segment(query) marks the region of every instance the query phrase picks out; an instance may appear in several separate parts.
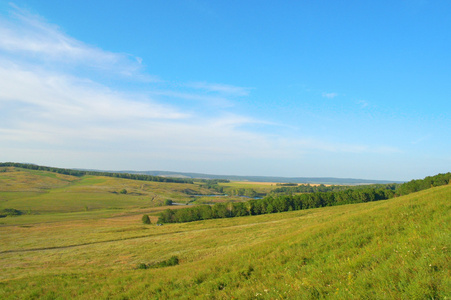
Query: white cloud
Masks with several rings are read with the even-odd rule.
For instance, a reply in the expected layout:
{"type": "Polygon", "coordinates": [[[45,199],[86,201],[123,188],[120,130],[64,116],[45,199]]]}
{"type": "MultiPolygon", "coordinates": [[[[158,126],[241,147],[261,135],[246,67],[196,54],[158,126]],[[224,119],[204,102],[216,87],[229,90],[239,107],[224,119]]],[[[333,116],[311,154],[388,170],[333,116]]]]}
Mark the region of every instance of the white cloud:
{"type": "Polygon", "coordinates": [[[142,59],[138,57],[133,57],[130,55],[110,52],[84,43],[69,36],[62,32],[57,26],[48,23],[42,18],[17,7],[13,5],[14,9],[12,14],[16,18],[7,20],[0,18],[0,51],[13,54],[15,58],[20,58],[24,60],[30,59],[53,63],[82,65],[86,67],[110,71],[126,76],[138,76],[149,81],[156,80],[151,76],[142,74],[142,59]]]}
{"type": "Polygon", "coordinates": [[[186,84],[186,86],[197,89],[205,90],[209,92],[214,92],[236,96],[248,96],[250,92],[251,88],[239,87],[230,85],[213,83],[201,82],[194,82],[186,84]]]}
{"type": "Polygon", "coordinates": [[[191,92],[182,92],[174,90],[167,89],[165,90],[155,90],[150,92],[152,95],[165,96],[172,98],[190,100],[194,101],[198,101],[212,105],[216,106],[225,107],[232,107],[233,103],[225,97],[220,95],[208,95],[191,92]]]}
{"type": "Polygon", "coordinates": [[[13,102],[17,104],[26,104],[29,108],[33,108],[33,114],[52,119],[78,118],[82,120],[125,120],[134,118],[155,119],[153,118],[174,119],[183,118],[187,116],[173,108],[156,103],[144,97],[131,94],[124,94],[112,91],[106,87],[87,80],[83,80],[63,74],[56,74],[36,69],[23,69],[18,66],[0,60],[0,102],[13,102]],[[143,98],[138,101],[138,97],[143,98]]]}
{"type": "Polygon", "coordinates": [[[182,157],[199,160],[223,157],[256,156],[269,156],[275,154],[265,136],[236,129],[245,124],[260,123],[257,120],[231,113],[221,113],[215,116],[189,115],[174,107],[160,104],[142,95],[131,93],[119,93],[99,84],[64,74],[57,74],[37,68],[24,70],[21,66],[0,60],[0,104],[9,110],[0,127],[0,144],[9,145],[26,145],[32,152],[43,147],[48,148],[50,152],[59,147],[70,149],[74,147],[115,149],[117,151],[131,150],[130,155],[139,149],[148,151],[149,156],[169,158],[182,157]]]}
{"type": "Polygon", "coordinates": [[[322,97],[332,99],[338,96],[338,94],[336,93],[331,93],[323,92],[322,95],[322,97]]]}

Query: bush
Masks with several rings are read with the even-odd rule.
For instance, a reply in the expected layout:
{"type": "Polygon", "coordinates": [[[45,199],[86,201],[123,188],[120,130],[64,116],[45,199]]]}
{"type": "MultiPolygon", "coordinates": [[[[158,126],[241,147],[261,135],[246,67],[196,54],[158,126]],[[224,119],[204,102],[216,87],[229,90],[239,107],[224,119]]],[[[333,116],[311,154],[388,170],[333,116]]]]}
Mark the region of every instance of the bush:
{"type": "Polygon", "coordinates": [[[138,264],[136,268],[139,269],[159,268],[165,267],[178,265],[179,264],[179,260],[177,256],[172,256],[172,257],[166,260],[159,262],[150,264],[140,263],[138,264]]]}
{"type": "Polygon", "coordinates": [[[146,264],[144,263],[140,263],[137,265],[137,269],[147,269],[148,268],[146,264]]]}
{"type": "Polygon", "coordinates": [[[179,264],[179,260],[177,256],[172,256],[172,257],[166,260],[156,263],[148,265],[148,268],[159,268],[163,267],[174,266],[179,264]]]}
{"type": "Polygon", "coordinates": [[[142,222],[145,224],[151,224],[151,222],[149,216],[146,214],[142,216],[142,222]]]}
{"type": "Polygon", "coordinates": [[[158,264],[160,268],[161,267],[174,266],[179,264],[179,260],[177,256],[172,256],[171,258],[158,264]]]}
{"type": "Polygon", "coordinates": [[[13,216],[18,216],[23,214],[20,210],[9,208],[4,209],[0,210],[0,217],[13,216]]]}

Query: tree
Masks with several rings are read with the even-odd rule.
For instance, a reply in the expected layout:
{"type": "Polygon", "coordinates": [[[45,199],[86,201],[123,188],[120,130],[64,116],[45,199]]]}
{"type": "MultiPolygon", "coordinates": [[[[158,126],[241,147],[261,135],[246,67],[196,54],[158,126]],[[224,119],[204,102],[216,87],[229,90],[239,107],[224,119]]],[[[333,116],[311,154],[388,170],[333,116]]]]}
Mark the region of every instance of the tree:
{"type": "Polygon", "coordinates": [[[160,213],[160,215],[158,221],[158,223],[170,223],[174,222],[174,210],[168,209],[167,209],[160,213]]]}
{"type": "Polygon", "coordinates": [[[248,210],[247,212],[246,207],[244,203],[242,202],[236,202],[238,203],[233,203],[232,206],[231,216],[234,217],[236,217],[248,215],[248,210]]]}
{"type": "Polygon", "coordinates": [[[213,218],[226,218],[228,215],[227,207],[226,204],[222,203],[217,203],[212,207],[213,218]]]}
{"type": "Polygon", "coordinates": [[[142,222],[145,224],[151,224],[151,222],[149,216],[146,214],[142,216],[142,222]]]}
{"type": "Polygon", "coordinates": [[[257,192],[253,189],[246,189],[245,192],[245,196],[249,197],[250,198],[255,198],[257,196],[257,192]]]}

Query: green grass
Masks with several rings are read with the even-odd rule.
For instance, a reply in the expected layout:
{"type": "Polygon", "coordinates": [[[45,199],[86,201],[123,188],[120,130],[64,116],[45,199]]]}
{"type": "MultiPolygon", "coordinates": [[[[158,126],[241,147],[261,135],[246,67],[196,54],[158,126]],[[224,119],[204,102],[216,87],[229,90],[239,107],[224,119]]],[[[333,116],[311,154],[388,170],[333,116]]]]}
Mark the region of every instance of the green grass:
{"type": "Polygon", "coordinates": [[[385,201],[274,214],[158,226],[141,224],[142,212],[150,212],[153,224],[158,208],[80,212],[68,214],[53,214],[60,216],[50,223],[45,221],[50,215],[8,217],[3,219],[14,220],[9,225],[0,226],[2,241],[0,245],[0,299],[28,298],[59,299],[77,298],[85,299],[280,299],[444,299],[451,296],[450,228],[451,220],[451,186],[448,185],[385,201]],[[149,265],[168,260],[174,256],[179,257],[179,265],[155,269],[135,269],[141,263],[149,265]]]}
{"type": "Polygon", "coordinates": [[[45,190],[66,186],[79,180],[79,177],[70,176],[49,172],[31,170],[19,169],[21,168],[7,167],[5,172],[0,172],[0,192],[41,192],[45,190]]]}
{"type": "Polygon", "coordinates": [[[183,191],[189,188],[200,194],[211,192],[194,184],[170,183],[151,182],[99,176],[88,176],[78,177],[43,171],[39,171],[9,167],[6,172],[0,172],[0,209],[7,208],[12,208],[35,214],[59,213],[64,212],[81,212],[87,210],[96,210],[116,208],[127,209],[135,209],[139,207],[152,207],[162,205],[167,198],[177,202],[188,202],[193,199],[183,191]],[[126,189],[128,193],[123,195],[119,193],[122,189],[126,189]]]}
{"type": "MultiPolygon", "coordinates": [[[[196,197],[186,193],[189,189],[191,194],[212,194],[212,191],[201,187],[202,183],[192,184],[154,182],[133,180],[109,177],[87,175],[82,177],[78,177],[50,172],[8,167],[5,172],[0,172],[0,209],[9,208],[17,209],[29,214],[49,214],[82,212],[88,210],[108,210],[113,208],[124,209],[131,209],[160,206],[168,199],[178,203],[194,202],[196,204],[211,203],[227,201],[246,201],[246,198],[238,197],[196,197]],[[126,189],[128,194],[120,194],[121,189],[126,189]]],[[[232,182],[223,184],[229,188],[251,188],[260,193],[265,193],[276,187],[267,184],[232,182]]]]}

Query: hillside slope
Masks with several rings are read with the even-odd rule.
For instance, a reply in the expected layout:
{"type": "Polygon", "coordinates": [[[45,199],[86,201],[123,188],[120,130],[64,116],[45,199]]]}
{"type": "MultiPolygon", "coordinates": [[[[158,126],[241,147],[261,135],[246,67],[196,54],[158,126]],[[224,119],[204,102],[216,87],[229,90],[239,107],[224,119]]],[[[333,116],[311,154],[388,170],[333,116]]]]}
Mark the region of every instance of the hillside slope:
{"type": "Polygon", "coordinates": [[[208,194],[212,192],[196,184],[147,181],[91,175],[78,176],[66,175],[48,171],[26,169],[15,167],[1,168],[0,177],[0,209],[13,208],[29,213],[51,213],[82,212],[87,210],[136,208],[143,207],[150,207],[163,204],[166,199],[182,202],[191,201],[186,191],[199,194],[208,194]],[[121,193],[124,189],[128,193],[121,193]]]}
{"type": "Polygon", "coordinates": [[[266,215],[157,226],[142,226],[139,216],[92,220],[64,221],[55,223],[0,227],[3,242],[0,246],[0,299],[24,298],[143,299],[203,298],[208,299],[316,299],[320,298],[353,299],[443,299],[451,294],[450,230],[451,218],[451,186],[447,185],[384,201],[266,215]],[[175,255],[181,260],[178,266],[143,270],[135,268],[138,264],[161,261],[175,255]]]}

